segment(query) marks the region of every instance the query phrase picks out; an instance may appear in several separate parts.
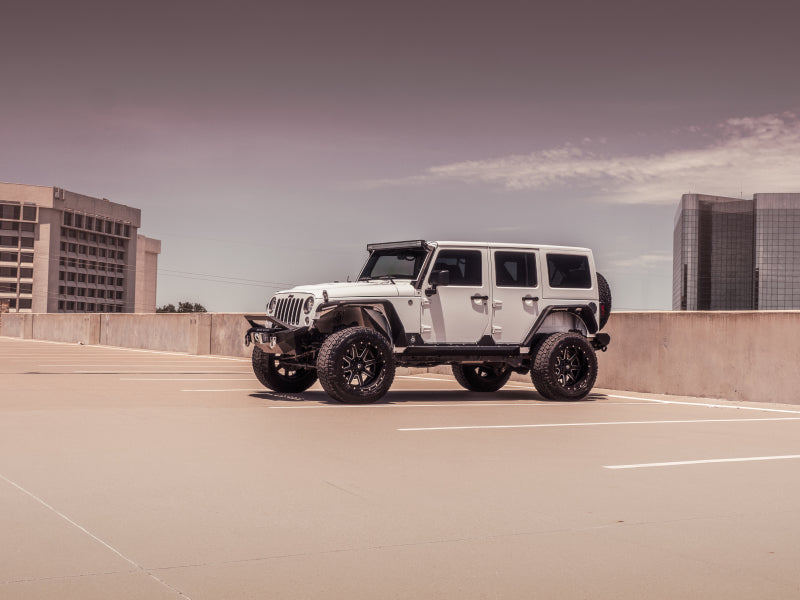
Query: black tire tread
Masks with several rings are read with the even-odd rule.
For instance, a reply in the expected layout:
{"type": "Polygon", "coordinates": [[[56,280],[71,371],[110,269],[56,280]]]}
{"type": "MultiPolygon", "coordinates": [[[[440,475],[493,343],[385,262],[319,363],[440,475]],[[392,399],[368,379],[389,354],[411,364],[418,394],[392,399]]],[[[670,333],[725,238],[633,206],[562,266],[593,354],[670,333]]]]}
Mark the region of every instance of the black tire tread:
{"type": "Polygon", "coordinates": [[[317,360],[317,372],[321,384],[326,393],[334,399],[345,404],[364,404],[373,403],[380,399],[388,390],[392,383],[395,373],[395,363],[392,349],[385,337],[380,333],[368,327],[348,327],[332,334],[323,342],[317,360]],[[366,395],[357,395],[341,384],[336,368],[337,352],[354,338],[361,335],[369,336],[375,343],[384,345],[386,351],[385,355],[384,368],[386,372],[381,386],[375,393],[366,395]]]}
{"type": "Polygon", "coordinates": [[[262,349],[257,346],[254,347],[251,359],[254,373],[258,380],[263,386],[276,392],[285,393],[300,393],[306,390],[314,384],[317,380],[317,373],[312,369],[308,369],[307,372],[301,374],[298,378],[289,380],[282,376],[274,367],[273,360],[274,355],[263,351],[262,349]]]}
{"type": "Polygon", "coordinates": [[[570,332],[561,332],[552,334],[543,339],[534,350],[534,357],[530,375],[533,383],[540,395],[549,400],[580,400],[589,394],[596,380],[597,372],[597,359],[594,350],[586,339],[581,334],[570,332]],[[550,368],[550,360],[557,346],[562,342],[571,339],[583,344],[591,357],[591,363],[589,369],[587,386],[579,391],[571,392],[565,391],[555,378],[555,374],[550,368]]]}
{"type": "Polygon", "coordinates": [[[508,381],[512,372],[508,367],[505,373],[494,379],[488,380],[483,380],[475,377],[473,368],[481,365],[473,365],[453,364],[451,366],[453,374],[456,380],[461,386],[470,391],[479,392],[495,392],[502,388],[508,381]]]}
{"type": "Polygon", "coordinates": [[[606,279],[600,272],[596,273],[597,277],[599,297],[599,301],[601,305],[605,304],[606,308],[605,314],[600,313],[598,323],[598,330],[602,330],[606,324],[610,315],[612,308],[612,297],[610,287],[606,279]]]}

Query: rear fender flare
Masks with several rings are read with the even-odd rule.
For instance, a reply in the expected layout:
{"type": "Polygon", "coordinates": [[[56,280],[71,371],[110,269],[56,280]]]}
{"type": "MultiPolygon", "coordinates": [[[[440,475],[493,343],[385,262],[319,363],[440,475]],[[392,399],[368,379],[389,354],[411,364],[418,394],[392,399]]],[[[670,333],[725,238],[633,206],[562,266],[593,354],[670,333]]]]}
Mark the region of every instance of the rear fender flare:
{"type": "Polygon", "coordinates": [[[523,346],[530,346],[549,315],[558,312],[565,312],[569,313],[581,322],[590,336],[596,334],[598,330],[597,322],[592,309],[589,305],[579,305],[555,305],[547,306],[539,316],[522,343],[523,346]]]}

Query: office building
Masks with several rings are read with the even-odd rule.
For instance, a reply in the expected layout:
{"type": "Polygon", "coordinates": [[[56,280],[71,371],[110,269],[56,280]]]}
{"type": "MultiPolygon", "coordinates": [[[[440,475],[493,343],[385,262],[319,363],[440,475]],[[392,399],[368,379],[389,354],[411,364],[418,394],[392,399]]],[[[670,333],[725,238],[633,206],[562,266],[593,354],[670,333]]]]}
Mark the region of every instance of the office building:
{"type": "Polygon", "coordinates": [[[749,200],[699,194],[683,195],[675,217],[673,256],[673,310],[800,310],[800,193],[757,193],[749,200]]]}
{"type": "Polygon", "coordinates": [[[45,313],[72,312],[155,312],[157,263],[161,242],[139,234],[141,211],[135,208],[53,187],[0,183],[0,311],[45,313]]]}

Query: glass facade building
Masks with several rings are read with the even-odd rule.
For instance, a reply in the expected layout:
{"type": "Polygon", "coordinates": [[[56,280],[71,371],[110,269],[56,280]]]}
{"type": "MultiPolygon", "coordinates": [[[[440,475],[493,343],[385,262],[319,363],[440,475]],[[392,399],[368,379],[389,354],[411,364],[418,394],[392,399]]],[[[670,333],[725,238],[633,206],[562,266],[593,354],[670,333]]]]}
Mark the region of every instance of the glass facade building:
{"type": "Polygon", "coordinates": [[[698,194],[683,195],[675,217],[673,271],[673,310],[777,310],[800,309],[800,194],[755,194],[752,200],[746,200],[698,194]]]}

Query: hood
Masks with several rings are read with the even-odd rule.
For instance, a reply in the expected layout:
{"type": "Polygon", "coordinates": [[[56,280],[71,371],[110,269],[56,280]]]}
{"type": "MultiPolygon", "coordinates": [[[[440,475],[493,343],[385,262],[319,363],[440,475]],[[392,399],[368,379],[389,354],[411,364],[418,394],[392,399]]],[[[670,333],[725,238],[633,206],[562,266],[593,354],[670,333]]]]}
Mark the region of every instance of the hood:
{"type": "Polygon", "coordinates": [[[377,298],[404,295],[413,293],[413,288],[409,280],[396,280],[396,284],[386,280],[371,280],[373,281],[336,282],[308,285],[300,285],[277,293],[281,295],[288,294],[312,294],[317,298],[323,298],[323,290],[327,291],[329,300],[349,298],[377,298]]]}

